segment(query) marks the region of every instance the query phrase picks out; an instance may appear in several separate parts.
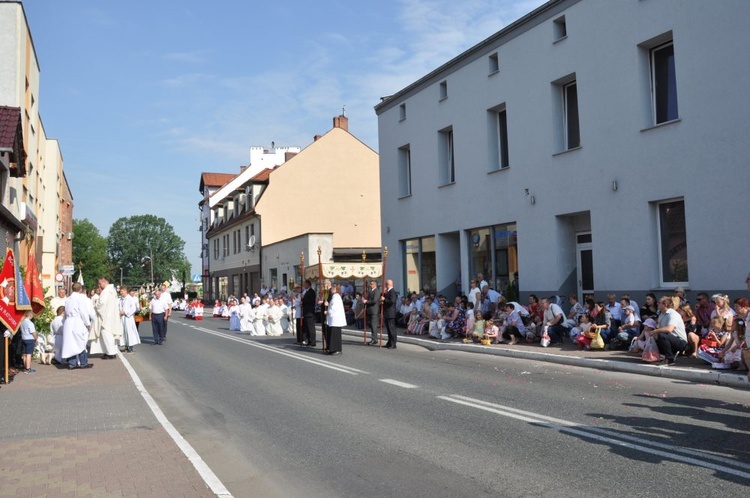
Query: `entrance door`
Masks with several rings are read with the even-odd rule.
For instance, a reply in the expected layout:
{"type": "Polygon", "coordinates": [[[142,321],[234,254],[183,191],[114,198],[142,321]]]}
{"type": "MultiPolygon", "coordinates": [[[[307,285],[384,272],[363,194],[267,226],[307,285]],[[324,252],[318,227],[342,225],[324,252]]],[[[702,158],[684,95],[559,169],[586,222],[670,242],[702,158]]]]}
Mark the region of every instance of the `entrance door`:
{"type": "Polygon", "coordinates": [[[592,237],[591,232],[584,232],[576,234],[577,244],[576,248],[577,256],[577,267],[578,293],[581,303],[588,297],[593,297],[594,293],[593,253],[592,246],[592,237]]]}

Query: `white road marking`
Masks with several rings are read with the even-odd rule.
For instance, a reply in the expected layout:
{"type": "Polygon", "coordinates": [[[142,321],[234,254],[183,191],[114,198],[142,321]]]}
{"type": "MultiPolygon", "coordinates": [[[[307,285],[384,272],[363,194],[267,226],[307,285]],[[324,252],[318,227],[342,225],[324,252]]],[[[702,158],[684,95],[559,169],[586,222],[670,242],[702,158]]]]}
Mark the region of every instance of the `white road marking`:
{"type": "Polygon", "coordinates": [[[680,462],[690,464],[733,475],[746,479],[750,479],[750,473],[728,467],[729,466],[744,468],[745,464],[737,461],[690,449],[612,433],[608,431],[586,425],[547,416],[460,395],[438,396],[440,399],[494,413],[498,415],[552,428],[564,432],[578,435],[586,438],[659,456],[680,462]],[[630,443],[623,440],[637,441],[639,444],[630,443]],[[602,433],[606,435],[593,434],[592,432],[602,433]],[[664,451],[654,448],[662,448],[664,451]]]}
{"type": "Polygon", "coordinates": [[[380,379],[380,381],[389,384],[408,389],[418,388],[418,386],[395,380],[391,379],[380,379]]]}
{"type": "Polygon", "coordinates": [[[334,363],[316,358],[312,358],[308,356],[297,352],[291,351],[278,347],[243,338],[233,336],[201,327],[193,326],[193,329],[206,333],[225,339],[234,341],[285,356],[302,361],[352,375],[365,374],[369,373],[352,367],[334,363]]]}
{"type": "Polygon", "coordinates": [[[208,466],[194,449],[171,423],[161,410],[155,401],[143,385],[139,377],[123,354],[117,353],[123,364],[131,376],[136,387],[143,397],[157,419],[192,464],[206,484],[216,496],[230,498],[233,496],[208,466]]]}

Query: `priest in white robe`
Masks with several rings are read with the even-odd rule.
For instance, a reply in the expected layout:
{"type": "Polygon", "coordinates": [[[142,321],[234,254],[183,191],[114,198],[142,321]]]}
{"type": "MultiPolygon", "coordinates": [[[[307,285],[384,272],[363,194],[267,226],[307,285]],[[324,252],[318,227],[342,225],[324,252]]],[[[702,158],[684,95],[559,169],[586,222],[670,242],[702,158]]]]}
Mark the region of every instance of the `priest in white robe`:
{"type": "Polygon", "coordinates": [[[102,359],[114,359],[118,350],[116,342],[121,339],[123,333],[122,324],[119,311],[119,300],[114,285],[110,284],[106,277],[102,277],[98,280],[101,291],[100,296],[96,304],[96,312],[100,327],[98,341],[102,351],[102,359]]]}
{"type": "Polygon", "coordinates": [[[127,287],[120,287],[120,298],[119,305],[121,321],[123,333],[124,344],[126,347],[126,352],[130,353],[134,353],[134,346],[141,343],[139,333],[135,323],[135,314],[137,311],[137,300],[128,294],[127,287]]]}
{"type": "Polygon", "coordinates": [[[277,305],[279,308],[281,313],[280,324],[282,333],[290,332],[290,308],[285,302],[285,298],[277,298],[277,305]]]}
{"type": "Polygon", "coordinates": [[[95,313],[89,299],[81,293],[82,285],[76,282],[72,286],[72,294],[66,301],[62,335],[61,356],[67,363],[69,369],[88,368],[94,366],[89,363],[86,347],[90,329],[95,313]]]}
{"type": "Polygon", "coordinates": [[[240,309],[238,304],[236,300],[230,301],[229,313],[230,317],[229,324],[229,331],[240,331],[241,327],[240,326],[241,317],[240,319],[240,309]]]}

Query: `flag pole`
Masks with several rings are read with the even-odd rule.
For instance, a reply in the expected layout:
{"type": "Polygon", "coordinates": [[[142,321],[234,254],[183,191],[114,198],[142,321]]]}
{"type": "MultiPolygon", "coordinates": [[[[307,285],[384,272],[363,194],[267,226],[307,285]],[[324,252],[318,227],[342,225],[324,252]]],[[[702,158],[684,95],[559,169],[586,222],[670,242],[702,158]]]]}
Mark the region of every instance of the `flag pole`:
{"type": "Polygon", "coordinates": [[[379,337],[380,341],[379,347],[382,347],[382,335],[384,324],[384,299],[383,292],[385,291],[386,275],[386,268],[387,262],[388,250],[387,246],[384,247],[383,256],[382,275],[380,313],[380,333],[379,337]]]}

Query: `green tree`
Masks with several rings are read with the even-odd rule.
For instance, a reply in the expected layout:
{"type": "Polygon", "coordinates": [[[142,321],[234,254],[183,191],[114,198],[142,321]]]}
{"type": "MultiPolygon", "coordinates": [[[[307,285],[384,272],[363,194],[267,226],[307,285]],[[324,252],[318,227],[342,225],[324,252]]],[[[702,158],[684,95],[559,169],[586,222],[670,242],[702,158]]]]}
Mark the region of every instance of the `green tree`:
{"type": "Polygon", "coordinates": [[[173,275],[179,279],[186,266],[186,258],[183,252],[185,243],[174,231],[173,227],[162,218],[150,214],[119,218],[110,228],[107,249],[114,271],[114,281],[119,282],[121,271],[123,283],[128,286],[137,286],[151,282],[151,269],[153,264],[153,284],[171,279],[173,275]]]}
{"type": "Polygon", "coordinates": [[[107,256],[107,240],[100,234],[98,230],[88,219],[78,220],[73,219],[73,262],[77,270],[82,269],[84,277],[84,282],[88,288],[94,287],[96,278],[103,275],[111,277],[111,265],[107,256]]]}

